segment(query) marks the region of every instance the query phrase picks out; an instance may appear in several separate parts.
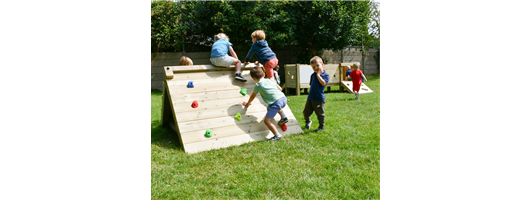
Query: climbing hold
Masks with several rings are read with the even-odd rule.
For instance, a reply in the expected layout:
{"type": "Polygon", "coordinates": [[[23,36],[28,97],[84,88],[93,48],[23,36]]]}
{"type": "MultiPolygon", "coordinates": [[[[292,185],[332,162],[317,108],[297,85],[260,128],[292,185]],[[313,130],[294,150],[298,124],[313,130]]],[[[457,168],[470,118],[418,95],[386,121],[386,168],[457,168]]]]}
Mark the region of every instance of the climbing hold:
{"type": "Polygon", "coordinates": [[[169,70],[171,68],[168,67],[165,69],[169,70]]]}
{"type": "Polygon", "coordinates": [[[247,90],[248,89],[245,88],[241,89],[240,93],[244,96],[246,95],[247,91],[247,90]]]}
{"type": "Polygon", "coordinates": [[[205,135],[203,136],[208,137],[212,137],[211,129],[207,129],[205,135]]]}
{"type": "Polygon", "coordinates": [[[239,121],[241,121],[241,115],[242,114],[238,113],[235,115],[235,119],[239,121]]]}
{"type": "Polygon", "coordinates": [[[190,88],[194,88],[193,82],[191,81],[189,81],[187,87],[190,88]]]}
{"type": "Polygon", "coordinates": [[[195,99],[195,102],[194,100],[191,106],[194,108],[197,108],[198,107],[198,103],[195,99]]]}
{"type": "Polygon", "coordinates": [[[287,125],[285,124],[283,124],[281,128],[284,132],[285,131],[287,130],[287,125]]]}

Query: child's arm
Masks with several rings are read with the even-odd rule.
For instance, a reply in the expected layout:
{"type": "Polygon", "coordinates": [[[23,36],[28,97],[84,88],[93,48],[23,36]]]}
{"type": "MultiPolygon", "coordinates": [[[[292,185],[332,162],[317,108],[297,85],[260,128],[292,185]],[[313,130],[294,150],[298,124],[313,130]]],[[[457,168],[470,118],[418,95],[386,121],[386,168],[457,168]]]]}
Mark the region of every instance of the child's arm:
{"type": "Polygon", "coordinates": [[[253,93],[250,97],[248,101],[249,102],[243,102],[243,106],[245,106],[245,108],[249,108],[248,107],[254,99],[255,98],[257,94],[255,93],[253,93]]]}
{"type": "Polygon", "coordinates": [[[320,70],[317,74],[316,76],[318,80],[322,86],[326,86],[327,84],[321,76],[321,73],[323,73],[323,70],[320,70]]]}
{"type": "Polygon", "coordinates": [[[361,74],[361,75],[365,80],[366,82],[367,80],[364,74],[361,74]]]}
{"type": "Polygon", "coordinates": [[[229,46],[229,51],[232,56],[233,58],[234,56],[234,58],[239,60],[237,55],[235,51],[233,50],[232,46],[229,46]]]}
{"type": "Polygon", "coordinates": [[[252,45],[251,48],[247,54],[245,58],[245,64],[248,64],[248,62],[252,57],[254,53],[255,49],[254,50],[255,45],[252,45]]]}

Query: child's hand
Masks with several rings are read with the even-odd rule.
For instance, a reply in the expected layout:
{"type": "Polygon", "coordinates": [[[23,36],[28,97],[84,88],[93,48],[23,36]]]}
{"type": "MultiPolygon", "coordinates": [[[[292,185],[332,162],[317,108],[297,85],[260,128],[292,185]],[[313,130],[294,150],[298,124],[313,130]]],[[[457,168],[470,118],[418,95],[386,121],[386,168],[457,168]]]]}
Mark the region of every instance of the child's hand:
{"type": "Polygon", "coordinates": [[[260,63],[257,61],[256,60],[254,64],[257,65],[260,63]]]}
{"type": "Polygon", "coordinates": [[[247,104],[247,102],[243,102],[242,105],[246,107],[247,107],[251,104],[247,104]]]}

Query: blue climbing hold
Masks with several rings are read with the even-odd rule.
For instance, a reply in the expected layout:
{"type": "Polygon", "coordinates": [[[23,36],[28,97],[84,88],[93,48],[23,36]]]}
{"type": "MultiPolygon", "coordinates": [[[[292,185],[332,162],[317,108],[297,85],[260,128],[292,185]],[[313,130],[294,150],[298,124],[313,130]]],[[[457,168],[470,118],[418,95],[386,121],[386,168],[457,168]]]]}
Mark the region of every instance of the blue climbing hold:
{"type": "Polygon", "coordinates": [[[187,87],[190,88],[194,88],[193,82],[191,81],[189,81],[187,87]]]}

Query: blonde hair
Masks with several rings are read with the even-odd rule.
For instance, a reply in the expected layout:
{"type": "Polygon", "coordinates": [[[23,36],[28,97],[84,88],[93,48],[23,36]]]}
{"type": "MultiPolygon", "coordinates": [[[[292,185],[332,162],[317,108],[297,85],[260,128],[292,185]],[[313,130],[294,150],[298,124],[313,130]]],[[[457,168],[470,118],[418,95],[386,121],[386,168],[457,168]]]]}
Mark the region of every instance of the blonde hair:
{"type": "Polygon", "coordinates": [[[355,62],[354,64],[353,62],[352,69],[357,70],[360,68],[360,63],[359,62],[355,62]]]}
{"type": "Polygon", "coordinates": [[[264,31],[260,30],[255,30],[257,31],[254,31],[251,35],[252,38],[256,38],[258,40],[267,38],[266,37],[264,31]]]}
{"type": "Polygon", "coordinates": [[[182,56],[180,60],[180,65],[193,65],[193,64],[192,60],[188,57],[186,56],[182,56]]]}
{"type": "Polygon", "coordinates": [[[229,39],[227,35],[223,33],[220,33],[214,36],[214,41],[217,41],[219,39],[227,39],[225,40],[229,41],[229,39]]]}
{"type": "Polygon", "coordinates": [[[321,64],[324,65],[322,58],[318,56],[314,56],[314,57],[310,59],[310,64],[317,63],[315,64],[319,63],[323,63],[321,64]]]}

